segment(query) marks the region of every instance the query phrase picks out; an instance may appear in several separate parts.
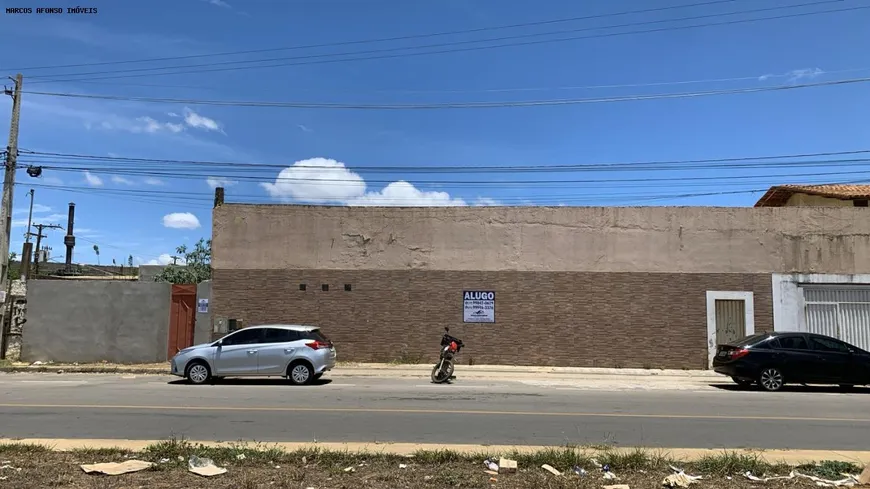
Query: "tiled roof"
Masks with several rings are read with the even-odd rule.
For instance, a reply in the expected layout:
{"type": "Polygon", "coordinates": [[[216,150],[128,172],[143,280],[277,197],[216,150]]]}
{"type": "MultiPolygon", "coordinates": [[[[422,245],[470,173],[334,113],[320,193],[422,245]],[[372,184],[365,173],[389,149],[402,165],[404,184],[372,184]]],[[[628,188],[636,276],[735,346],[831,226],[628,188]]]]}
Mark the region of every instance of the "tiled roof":
{"type": "Polygon", "coordinates": [[[861,199],[870,199],[870,185],[848,184],[824,184],[820,185],[783,185],[771,187],[758,201],[754,207],[776,207],[783,206],[789,199],[793,195],[799,193],[846,200],[861,199]]]}

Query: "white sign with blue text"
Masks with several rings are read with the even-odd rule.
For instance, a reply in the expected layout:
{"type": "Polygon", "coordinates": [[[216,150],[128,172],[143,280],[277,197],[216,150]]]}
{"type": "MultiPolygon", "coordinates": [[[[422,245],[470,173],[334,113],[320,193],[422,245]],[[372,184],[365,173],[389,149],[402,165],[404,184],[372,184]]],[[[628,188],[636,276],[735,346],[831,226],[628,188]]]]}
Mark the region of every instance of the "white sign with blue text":
{"type": "Polygon", "coordinates": [[[465,323],[495,323],[495,293],[492,291],[463,291],[463,307],[464,305],[463,318],[465,323]]]}

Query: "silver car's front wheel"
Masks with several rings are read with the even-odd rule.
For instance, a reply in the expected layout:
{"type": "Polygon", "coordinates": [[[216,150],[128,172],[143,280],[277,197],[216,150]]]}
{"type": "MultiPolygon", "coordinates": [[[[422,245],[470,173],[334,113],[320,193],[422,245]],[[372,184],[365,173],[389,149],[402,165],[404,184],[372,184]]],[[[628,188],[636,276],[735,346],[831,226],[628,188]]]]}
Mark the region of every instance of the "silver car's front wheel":
{"type": "Polygon", "coordinates": [[[201,362],[194,362],[188,369],[187,373],[187,377],[190,382],[194,384],[202,384],[208,381],[211,376],[209,369],[207,365],[201,362]]]}
{"type": "Polygon", "coordinates": [[[766,368],[762,370],[759,379],[759,385],[767,391],[778,391],[784,386],[784,379],[782,374],[777,368],[766,368]]]}
{"type": "Polygon", "coordinates": [[[303,385],[308,383],[312,379],[313,375],[310,367],[302,363],[292,365],[289,369],[288,377],[293,384],[298,385],[303,385]]]}

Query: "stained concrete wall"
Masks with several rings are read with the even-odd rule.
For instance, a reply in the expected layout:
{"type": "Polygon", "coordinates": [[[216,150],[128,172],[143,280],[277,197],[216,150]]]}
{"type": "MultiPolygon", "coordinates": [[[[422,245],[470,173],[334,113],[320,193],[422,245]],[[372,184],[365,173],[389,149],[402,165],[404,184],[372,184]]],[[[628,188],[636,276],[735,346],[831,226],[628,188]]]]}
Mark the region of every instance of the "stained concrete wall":
{"type": "Polygon", "coordinates": [[[213,269],[227,269],[423,270],[656,272],[713,273],[870,273],[870,211],[866,208],[796,207],[766,208],[654,207],[469,207],[423,208],[341,207],[226,204],[213,209],[213,269]]]}
{"type": "Polygon", "coordinates": [[[146,363],[166,361],[171,297],[171,284],[151,282],[32,280],[27,283],[27,321],[22,340],[22,361],[82,362],[146,363]]]}
{"type": "Polygon", "coordinates": [[[211,291],[211,281],[205,281],[197,285],[197,310],[195,319],[194,340],[194,345],[205,343],[211,341],[212,331],[212,322],[211,291]],[[206,312],[201,312],[201,301],[206,300],[206,312]]]}

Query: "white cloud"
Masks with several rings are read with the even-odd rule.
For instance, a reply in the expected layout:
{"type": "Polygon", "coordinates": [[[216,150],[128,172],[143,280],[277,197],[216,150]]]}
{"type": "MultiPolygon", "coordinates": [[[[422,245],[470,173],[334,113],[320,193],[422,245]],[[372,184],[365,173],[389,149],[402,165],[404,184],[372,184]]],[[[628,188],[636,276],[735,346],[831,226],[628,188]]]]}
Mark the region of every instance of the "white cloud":
{"type": "MultiPolygon", "coordinates": [[[[34,203],[32,209],[34,213],[42,213],[49,212],[53,209],[51,207],[36,203],[34,203]]],[[[15,209],[12,214],[28,214],[30,210],[29,206],[25,208],[15,209]]]]}
{"type": "Polygon", "coordinates": [[[313,130],[307,126],[302,124],[297,124],[297,126],[301,131],[306,132],[313,132],[313,130]]]}
{"type": "Polygon", "coordinates": [[[115,183],[126,185],[134,185],[133,181],[127,178],[121,176],[115,175],[111,176],[111,181],[115,183]]]}
{"type": "Polygon", "coordinates": [[[465,201],[459,198],[452,198],[447,192],[429,191],[422,191],[405,181],[397,181],[389,184],[383,190],[375,192],[369,192],[364,195],[346,202],[348,205],[357,206],[466,206],[465,201]]]}
{"type": "Polygon", "coordinates": [[[170,117],[172,117],[176,118],[181,117],[180,115],[174,112],[169,112],[166,114],[170,117]]]}
{"type": "Polygon", "coordinates": [[[163,225],[168,228],[179,229],[198,229],[201,225],[198,219],[193,213],[172,213],[168,214],[163,217],[163,225]]]}
{"type": "Polygon", "coordinates": [[[320,158],[313,158],[295,162],[292,166],[281,170],[274,183],[261,183],[262,187],[274,198],[281,200],[297,200],[311,202],[343,202],[365,196],[366,184],[362,177],[356,173],[346,168],[344,163],[332,159],[320,158]]]}
{"type": "MultiPolygon", "coordinates": [[[[284,201],[297,201],[315,203],[336,203],[354,206],[462,206],[469,205],[461,198],[451,197],[449,193],[441,191],[426,191],[418,189],[412,184],[403,180],[392,182],[381,190],[366,192],[366,183],[360,175],[347,168],[344,163],[332,159],[320,158],[313,158],[296,162],[291,166],[280,171],[274,183],[264,183],[260,184],[273,199],[284,201]]],[[[481,197],[475,201],[474,205],[501,205],[493,199],[481,197]]]]}
{"type": "Polygon", "coordinates": [[[159,185],[163,185],[165,183],[163,181],[157,178],[153,177],[149,177],[144,179],[144,183],[148,185],[159,186],[159,185]]]}
{"type": "Polygon", "coordinates": [[[216,6],[222,7],[223,8],[232,9],[231,5],[228,3],[222,0],[205,0],[210,4],[216,6]]]}
{"type": "Polygon", "coordinates": [[[103,180],[98,176],[93,174],[88,171],[84,171],[85,181],[91,186],[103,186],[103,180]]]}
{"type": "Polygon", "coordinates": [[[822,75],[826,72],[819,68],[805,68],[803,69],[797,69],[781,74],[766,74],[759,77],[759,81],[766,81],[775,78],[785,78],[788,83],[795,83],[804,80],[810,80],[822,75]]]}
{"type": "Polygon", "coordinates": [[[498,201],[492,198],[483,197],[479,197],[474,201],[473,206],[501,206],[502,204],[498,201]]]}
{"type": "MultiPolygon", "coordinates": [[[[135,124],[127,128],[130,132],[137,133],[147,133],[152,134],[160,132],[180,133],[184,130],[184,126],[180,124],[168,122],[160,122],[150,117],[146,116],[137,118],[136,120],[140,124],[135,124]]],[[[115,127],[110,123],[104,121],[102,124],[102,128],[107,129],[115,129],[115,127]]]]}
{"type": "Polygon", "coordinates": [[[219,123],[213,119],[200,115],[189,108],[185,107],[184,110],[184,121],[187,126],[208,131],[214,131],[224,133],[224,132],[219,123]]]}
{"type": "MultiPolygon", "coordinates": [[[[181,256],[177,256],[177,261],[175,261],[171,254],[165,253],[160,255],[155,259],[150,260],[144,263],[146,265],[167,265],[175,263],[179,265],[185,265],[186,263],[185,259],[181,256]]],[[[137,260],[141,263],[141,259],[137,260]]]]}
{"type": "MultiPolygon", "coordinates": [[[[63,222],[67,219],[67,216],[63,214],[56,214],[58,213],[45,216],[34,216],[32,220],[32,224],[57,224],[63,222]]],[[[14,219],[12,222],[12,227],[26,227],[28,223],[27,217],[22,219],[14,219]]]]}
{"type": "Polygon", "coordinates": [[[211,177],[211,176],[206,179],[207,184],[213,189],[220,187],[229,187],[238,183],[234,180],[224,177],[211,177]]]}

